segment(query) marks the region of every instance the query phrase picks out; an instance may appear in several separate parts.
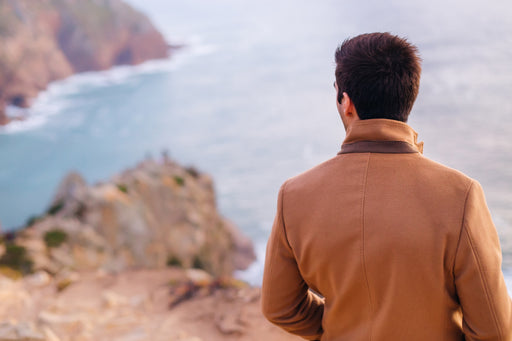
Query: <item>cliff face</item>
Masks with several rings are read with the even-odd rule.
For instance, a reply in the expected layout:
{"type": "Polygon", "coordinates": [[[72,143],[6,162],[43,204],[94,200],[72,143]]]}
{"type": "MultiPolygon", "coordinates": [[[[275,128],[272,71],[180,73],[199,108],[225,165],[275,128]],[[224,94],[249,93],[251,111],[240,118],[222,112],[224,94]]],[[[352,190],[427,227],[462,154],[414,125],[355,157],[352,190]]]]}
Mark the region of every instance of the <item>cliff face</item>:
{"type": "Polygon", "coordinates": [[[76,173],[71,173],[62,181],[53,202],[45,215],[33,219],[31,226],[6,239],[0,261],[0,266],[10,266],[24,273],[41,270],[54,274],[70,271],[90,271],[99,269],[109,272],[116,272],[134,268],[164,268],[168,266],[177,266],[185,268],[200,268],[215,276],[230,275],[234,270],[246,268],[255,258],[251,241],[239,233],[235,226],[220,215],[217,211],[212,181],[210,177],[193,169],[186,169],[168,159],[161,161],[144,161],[134,168],[125,171],[106,182],[90,186],[76,173]]]}
{"type": "Polygon", "coordinates": [[[137,64],[150,59],[163,58],[167,56],[168,46],[161,34],[156,30],[147,17],[119,0],[0,0],[0,124],[6,124],[5,106],[9,104],[24,107],[30,105],[30,99],[34,97],[52,81],[66,77],[76,72],[103,70],[120,64],[137,64]]]}

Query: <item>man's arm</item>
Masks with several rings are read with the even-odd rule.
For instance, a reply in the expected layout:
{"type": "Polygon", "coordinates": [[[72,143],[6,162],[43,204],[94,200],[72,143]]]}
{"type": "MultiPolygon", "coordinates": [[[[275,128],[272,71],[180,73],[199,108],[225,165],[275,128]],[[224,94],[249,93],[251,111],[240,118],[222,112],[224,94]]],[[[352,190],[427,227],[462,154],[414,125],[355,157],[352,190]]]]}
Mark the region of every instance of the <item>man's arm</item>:
{"type": "Polygon", "coordinates": [[[277,212],[267,247],[262,289],[262,309],[265,316],[268,320],[289,332],[310,340],[319,340],[323,332],[321,324],[324,304],[323,300],[309,290],[299,271],[293,252],[287,240],[283,210],[284,190],[286,182],[279,191],[277,212]]]}
{"type": "Polygon", "coordinates": [[[501,251],[498,236],[485,201],[484,193],[480,185],[474,180],[467,195],[462,228],[454,265],[454,275],[456,288],[462,309],[463,317],[463,331],[467,340],[512,340],[512,310],[511,301],[504,280],[501,268],[501,251]]]}

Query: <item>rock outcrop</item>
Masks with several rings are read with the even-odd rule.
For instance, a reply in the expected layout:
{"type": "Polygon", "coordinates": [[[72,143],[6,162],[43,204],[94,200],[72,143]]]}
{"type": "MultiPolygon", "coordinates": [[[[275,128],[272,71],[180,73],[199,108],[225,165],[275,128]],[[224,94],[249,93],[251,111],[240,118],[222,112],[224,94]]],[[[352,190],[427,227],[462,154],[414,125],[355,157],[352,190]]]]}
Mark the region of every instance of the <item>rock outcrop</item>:
{"type": "Polygon", "coordinates": [[[137,64],[147,60],[168,57],[168,45],[162,36],[151,23],[147,17],[120,0],[0,0],[0,125],[9,123],[5,111],[6,104],[24,107],[29,106],[31,100],[52,81],[64,78],[76,72],[102,70],[121,64],[137,64]]]}
{"type": "Polygon", "coordinates": [[[246,268],[254,259],[252,244],[237,228],[217,212],[212,178],[192,168],[185,168],[164,156],[161,161],[146,160],[104,182],[90,185],[76,172],[71,172],[63,179],[47,212],[39,217],[33,217],[25,229],[0,235],[0,340],[35,341],[87,341],[134,340],[213,341],[228,340],[247,341],[261,339],[272,341],[297,339],[267,322],[260,310],[260,290],[231,277],[232,270],[246,268]]]}
{"type": "Polygon", "coordinates": [[[215,276],[230,275],[234,270],[246,268],[255,258],[251,241],[240,233],[232,223],[220,215],[217,210],[212,178],[192,168],[184,168],[171,160],[165,158],[161,161],[146,160],[135,167],[115,176],[109,181],[89,186],[78,173],[71,173],[61,182],[53,201],[45,215],[31,219],[30,226],[5,239],[4,253],[0,260],[0,265],[8,266],[24,273],[40,270],[56,275],[68,271],[91,271],[99,269],[109,272],[117,272],[134,268],[162,268],[168,266],[177,266],[185,268],[200,268],[215,276]]]}
{"type": "Polygon", "coordinates": [[[0,276],[0,340],[35,341],[105,341],[120,340],[183,341],[249,341],[253,340],[280,341],[298,340],[298,337],[288,334],[266,321],[261,312],[260,289],[237,283],[225,283],[221,286],[213,285],[207,274],[174,268],[128,271],[116,274],[96,272],[67,275],[74,278],[65,285],[61,285],[64,279],[49,276],[44,272],[39,272],[16,281],[0,276]],[[176,294],[183,286],[184,282],[200,288],[179,303],[169,306],[176,298],[176,294]]]}

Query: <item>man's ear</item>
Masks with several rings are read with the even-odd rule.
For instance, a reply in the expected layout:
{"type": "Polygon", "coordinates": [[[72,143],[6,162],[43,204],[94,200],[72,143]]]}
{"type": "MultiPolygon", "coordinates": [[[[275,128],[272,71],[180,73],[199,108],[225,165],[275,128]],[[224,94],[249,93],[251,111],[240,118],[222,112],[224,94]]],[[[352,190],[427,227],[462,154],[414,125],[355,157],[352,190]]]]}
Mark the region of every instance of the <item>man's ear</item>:
{"type": "Polygon", "coordinates": [[[344,115],[346,116],[346,115],[351,113],[353,105],[352,101],[346,92],[342,92],[341,95],[340,97],[339,95],[339,102],[340,104],[344,115]]]}
{"type": "Polygon", "coordinates": [[[353,119],[359,119],[354,103],[346,92],[343,92],[341,101],[340,106],[341,106],[342,114],[346,117],[353,119]]]}

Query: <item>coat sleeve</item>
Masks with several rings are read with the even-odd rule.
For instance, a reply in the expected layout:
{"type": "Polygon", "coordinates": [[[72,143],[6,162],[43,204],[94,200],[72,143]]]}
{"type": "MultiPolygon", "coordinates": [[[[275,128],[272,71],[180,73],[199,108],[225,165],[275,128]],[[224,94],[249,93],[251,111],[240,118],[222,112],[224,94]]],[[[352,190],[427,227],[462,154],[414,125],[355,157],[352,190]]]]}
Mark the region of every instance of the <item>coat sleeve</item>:
{"type": "Polygon", "coordinates": [[[512,340],[512,308],[501,268],[501,262],[502,256],[497,232],[491,218],[481,185],[474,181],[469,189],[466,201],[460,237],[454,264],[454,272],[455,284],[463,315],[463,331],[467,340],[512,340]]]}
{"type": "Polygon", "coordinates": [[[323,300],[311,291],[301,276],[293,251],[287,239],[283,207],[286,182],[279,191],[277,212],[267,246],[262,289],[262,310],[267,319],[285,330],[309,340],[319,340],[322,334],[322,320],[324,304],[323,300]]]}

